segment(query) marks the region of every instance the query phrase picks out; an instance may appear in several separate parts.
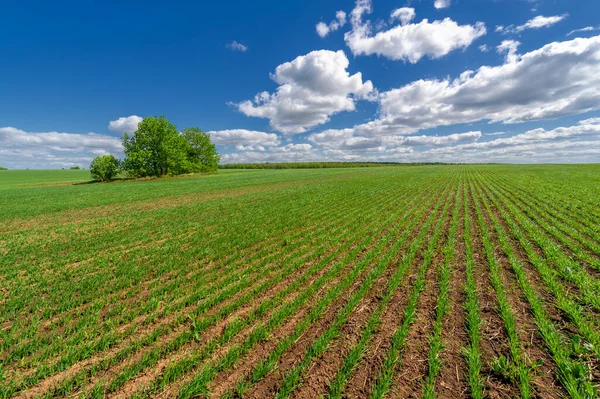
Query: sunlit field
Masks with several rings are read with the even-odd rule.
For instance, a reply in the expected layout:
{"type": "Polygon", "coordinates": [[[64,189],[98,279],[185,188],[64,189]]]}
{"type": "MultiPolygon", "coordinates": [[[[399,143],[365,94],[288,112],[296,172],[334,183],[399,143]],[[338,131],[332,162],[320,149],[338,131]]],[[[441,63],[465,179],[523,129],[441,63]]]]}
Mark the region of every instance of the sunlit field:
{"type": "Polygon", "coordinates": [[[578,166],[437,166],[275,170],[222,170],[215,174],[91,184],[89,171],[0,171],[0,397],[171,398],[213,397],[218,398],[485,398],[596,398],[600,381],[600,165],[578,166]]]}

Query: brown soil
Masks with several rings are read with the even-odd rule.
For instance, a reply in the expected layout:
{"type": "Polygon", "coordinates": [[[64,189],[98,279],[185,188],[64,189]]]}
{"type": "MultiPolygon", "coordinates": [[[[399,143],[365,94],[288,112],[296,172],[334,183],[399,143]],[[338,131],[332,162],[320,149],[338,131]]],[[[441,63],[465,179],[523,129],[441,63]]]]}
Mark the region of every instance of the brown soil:
{"type": "Polygon", "coordinates": [[[259,398],[270,397],[276,394],[283,379],[289,370],[301,362],[304,357],[307,350],[315,340],[328,329],[335,320],[338,312],[346,303],[349,298],[359,287],[370,268],[365,268],[352,284],[350,288],[346,289],[333,303],[329,305],[320,318],[309,326],[302,335],[288,350],[279,360],[275,371],[269,374],[261,381],[246,392],[245,396],[249,398],[259,398]]]}
{"type": "MultiPolygon", "coordinates": [[[[253,311],[262,301],[275,295],[282,290],[311,267],[320,259],[338,247],[331,248],[311,262],[307,262],[297,269],[289,276],[263,292],[216,324],[208,328],[202,335],[201,345],[192,342],[179,349],[177,352],[162,359],[150,370],[146,371],[138,377],[132,379],[117,393],[116,397],[120,397],[129,392],[137,392],[162,373],[168,365],[203,347],[202,343],[206,343],[213,338],[221,336],[225,327],[235,319],[243,318],[253,311]]],[[[248,287],[204,314],[207,317],[215,314],[225,306],[249,291],[252,287],[248,287]]],[[[166,346],[180,333],[189,327],[185,325],[177,329],[170,335],[161,339],[161,346],[166,346]]],[[[117,368],[109,370],[101,377],[108,380],[126,365],[122,365],[117,368]]],[[[318,277],[326,272],[327,267],[319,271],[308,280],[307,284],[314,282],[318,277]]],[[[254,287],[274,275],[275,270],[269,274],[265,274],[255,282],[254,287]]],[[[134,363],[137,357],[141,358],[144,353],[140,353],[128,363],[134,363]]],[[[296,294],[292,294],[286,298],[285,302],[291,301],[296,294]]],[[[251,332],[251,327],[243,332],[241,336],[251,332]]]]}
{"type": "MultiPolygon", "coordinates": [[[[373,261],[369,266],[364,269],[352,284],[350,288],[346,289],[324,312],[320,319],[313,323],[279,360],[276,369],[245,393],[245,397],[252,398],[262,398],[272,396],[277,392],[286,372],[292,368],[303,359],[306,351],[314,341],[317,338],[327,330],[334,321],[338,312],[347,302],[350,297],[359,287],[369,270],[375,265],[373,261]]],[[[378,241],[376,238],[370,246],[357,255],[356,259],[349,264],[353,265],[358,262],[371,251],[378,241]]],[[[390,230],[389,226],[380,236],[382,236],[390,230]]],[[[346,275],[342,272],[342,276],[346,275]]]]}
{"type": "MultiPolygon", "coordinates": [[[[109,350],[97,355],[92,356],[92,358],[76,363],[68,369],[53,376],[48,378],[41,383],[27,390],[29,391],[38,392],[43,392],[55,385],[55,381],[47,385],[46,380],[60,381],[76,374],[84,368],[89,367],[113,356],[120,350],[124,348],[136,339],[150,335],[157,328],[171,324],[179,315],[189,313],[193,311],[197,304],[192,304],[182,309],[176,313],[171,314],[165,317],[156,319],[151,323],[134,330],[136,334],[130,337],[116,345],[109,350]]],[[[206,317],[216,313],[223,307],[232,302],[252,288],[248,287],[205,313],[206,317]]],[[[179,326],[174,326],[168,336],[161,338],[161,343],[168,343],[176,336],[188,328],[187,323],[179,326]]],[[[94,380],[110,375],[116,374],[118,369],[120,370],[127,365],[122,363],[114,368],[98,375],[94,380]]],[[[253,286],[259,284],[273,274],[263,275],[263,276],[255,281],[253,286]]],[[[128,360],[128,364],[144,354],[143,349],[128,360]]],[[[125,326],[119,328],[124,331],[131,325],[131,323],[125,326]]],[[[145,320],[146,316],[140,316],[140,318],[145,320]]],[[[300,268],[296,273],[304,269],[300,268]]],[[[271,292],[273,288],[267,291],[271,292]]]]}
{"type": "MultiPolygon", "coordinates": [[[[251,327],[246,329],[225,345],[221,347],[207,359],[207,362],[213,362],[225,355],[229,349],[235,345],[240,343],[259,325],[268,318],[271,313],[268,312],[251,327]]],[[[163,391],[160,395],[168,397],[175,395],[180,386],[184,385],[193,376],[188,374],[187,376],[170,385],[164,393],[163,391]]],[[[343,256],[342,253],[333,260],[328,263],[328,265],[308,280],[304,287],[311,285],[321,276],[328,272],[331,266],[343,256]]],[[[280,327],[284,329],[292,328],[301,319],[301,315],[305,314],[308,308],[302,308],[299,312],[295,314],[280,327]]],[[[310,298],[307,303],[312,304],[324,290],[338,282],[335,278],[326,285],[310,298]]],[[[271,312],[282,305],[291,302],[296,297],[298,293],[290,295],[281,303],[271,310],[271,312]]],[[[294,280],[292,279],[287,279],[283,282],[286,286],[294,280]]],[[[225,323],[218,334],[212,336],[220,336],[224,328],[227,323],[225,323]]],[[[271,297],[276,294],[272,292],[272,295],[265,294],[263,298],[271,297]]],[[[273,333],[277,335],[282,334],[278,329],[273,333]]],[[[260,299],[254,302],[258,306],[260,299]]],[[[211,339],[208,337],[202,341],[211,339]]]]}
{"type": "Polygon", "coordinates": [[[491,363],[500,356],[509,356],[510,351],[507,344],[507,337],[502,320],[498,312],[497,303],[494,289],[491,283],[489,268],[475,210],[473,194],[469,192],[471,236],[473,248],[473,255],[475,266],[475,277],[482,321],[481,332],[482,376],[485,380],[486,390],[490,398],[513,398],[521,396],[517,386],[511,384],[507,381],[501,380],[491,371],[491,363]]]}
{"type": "MultiPolygon", "coordinates": [[[[323,254],[316,259],[301,266],[298,271],[281,282],[277,285],[286,286],[297,278],[300,270],[306,270],[325,256],[341,246],[344,242],[340,242],[335,246],[330,248],[323,254]]],[[[253,328],[249,328],[237,336],[230,342],[221,348],[211,356],[213,361],[225,354],[227,350],[237,343],[241,342],[246,336],[252,332],[253,328]]],[[[166,391],[160,394],[161,396],[166,395],[175,394],[178,388],[186,382],[192,376],[187,376],[168,387],[166,391]]],[[[316,279],[327,271],[343,254],[339,254],[335,259],[329,262],[327,266],[310,279],[307,284],[312,284],[316,279]]],[[[162,372],[161,368],[155,367],[153,371],[142,376],[144,381],[153,379],[162,372]],[[155,377],[148,377],[149,374],[155,377]]],[[[132,381],[126,385],[135,386],[134,391],[138,391],[143,388],[143,384],[132,381]]],[[[273,295],[280,290],[272,289],[264,294],[264,298],[270,297],[269,292],[272,292],[273,295]]],[[[173,361],[166,359],[161,359],[161,363],[165,366],[173,361]]],[[[286,297],[285,302],[289,302],[293,297],[293,295],[286,297]]],[[[211,337],[203,338],[204,343],[211,337]]],[[[258,304],[258,299],[253,302],[258,304]]],[[[254,325],[257,326],[258,322],[254,325]]],[[[354,244],[352,248],[356,246],[354,244]]]]}
{"type": "MultiPolygon", "coordinates": [[[[556,367],[552,359],[544,349],[545,345],[533,318],[531,309],[518,285],[517,281],[508,259],[498,244],[495,255],[499,262],[503,271],[502,276],[502,283],[505,288],[516,319],[520,345],[524,350],[528,364],[535,364],[538,360],[542,360],[542,366],[538,368],[536,375],[532,379],[532,386],[540,398],[559,398],[565,396],[554,377],[556,367]]],[[[490,235],[493,241],[499,243],[497,234],[487,213],[485,213],[486,223],[489,227],[490,235]]],[[[500,222],[502,219],[498,209],[491,205],[492,210],[500,222]]],[[[534,281],[540,281],[541,277],[530,267],[530,273],[535,273],[534,281]]],[[[512,247],[520,248],[513,242],[512,247]]],[[[508,231],[505,225],[504,230],[508,231]]]]}
{"type": "MultiPolygon", "coordinates": [[[[411,289],[417,277],[418,267],[423,261],[424,246],[428,242],[427,237],[431,237],[431,232],[432,226],[423,241],[425,243],[417,252],[413,260],[409,266],[404,278],[405,283],[401,284],[391,298],[388,304],[382,313],[380,325],[373,335],[361,360],[347,382],[344,393],[344,398],[363,398],[368,397],[371,391],[371,387],[375,379],[380,368],[385,355],[390,350],[391,340],[394,333],[402,322],[403,314],[402,310],[406,307],[411,289]]],[[[412,235],[416,236],[420,228],[431,212],[427,212],[422,218],[412,235]]]]}
{"type": "MultiPolygon", "coordinates": [[[[428,362],[429,340],[433,330],[433,324],[435,323],[437,299],[439,294],[439,282],[438,273],[444,262],[444,258],[441,252],[447,237],[448,226],[454,202],[449,207],[444,219],[436,251],[432,260],[426,271],[425,286],[419,297],[415,319],[409,330],[404,346],[400,368],[394,379],[392,396],[398,398],[421,398],[423,390],[423,384],[428,372],[428,362]]],[[[431,237],[425,241],[431,241],[431,237]]]]}
{"type": "Polygon", "coordinates": [[[465,290],[466,278],[466,264],[465,245],[463,236],[464,226],[464,214],[461,207],[456,242],[455,257],[451,274],[448,312],[444,318],[442,338],[444,343],[444,348],[441,354],[442,367],[436,381],[436,391],[441,398],[465,397],[469,391],[468,378],[468,368],[462,350],[468,344],[468,337],[465,326],[466,320],[466,311],[464,305],[466,298],[465,290]]]}
{"type": "MultiPolygon", "coordinates": [[[[292,396],[303,397],[314,397],[314,393],[326,389],[330,376],[337,368],[337,363],[343,360],[343,355],[350,346],[350,342],[358,336],[358,330],[369,315],[369,309],[376,307],[373,298],[378,302],[381,298],[380,289],[380,284],[387,281],[387,277],[380,277],[374,284],[375,290],[371,289],[357,307],[358,310],[352,313],[349,321],[342,329],[342,338],[334,340],[332,348],[326,351],[324,355],[313,363],[306,374],[311,376],[292,396]]],[[[260,344],[239,367],[219,374],[212,384],[212,397],[218,397],[225,392],[232,390],[238,380],[248,374],[255,365],[262,359],[267,357],[285,335],[277,332],[274,338],[260,344]]],[[[267,394],[268,388],[260,388],[261,383],[269,387],[273,392],[276,388],[277,383],[284,373],[277,374],[273,373],[266,378],[271,378],[272,383],[261,381],[258,386],[253,387],[247,395],[262,395],[267,394]]],[[[304,353],[302,349],[294,348],[290,356],[297,356],[304,353]]],[[[298,342],[306,342],[305,348],[313,339],[306,339],[306,331],[298,342]]],[[[321,333],[324,328],[316,326],[316,331],[321,333]]],[[[279,359],[281,363],[285,363],[285,359],[279,359]]],[[[288,360],[288,364],[294,363],[288,360]]],[[[284,332],[289,329],[284,328],[284,332]]]]}
{"type": "MultiPolygon", "coordinates": [[[[152,331],[157,327],[163,326],[171,323],[178,314],[191,312],[196,305],[192,304],[163,319],[159,311],[159,317],[146,325],[146,320],[151,316],[150,314],[140,315],[130,322],[116,327],[116,331],[120,334],[126,334],[127,331],[136,332],[136,335],[131,337],[124,336],[123,341],[119,343],[115,349],[117,351],[133,340],[152,331]]],[[[268,269],[279,264],[286,259],[293,256],[293,252],[282,257],[277,260],[265,265],[265,269],[268,269]]],[[[184,279],[185,283],[184,286],[193,284],[193,275],[188,274],[184,279]]],[[[227,275],[222,275],[215,280],[210,286],[219,286],[221,280],[225,279],[227,275]]],[[[225,305],[249,290],[251,287],[239,293],[235,297],[217,306],[220,307],[225,305]]],[[[257,284],[273,274],[264,274],[254,283],[257,284]]],[[[193,272],[194,275],[202,273],[205,267],[201,267],[193,272]]],[[[152,279],[148,284],[145,282],[141,284],[146,288],[142,293],[147,290],[148,285],[157,279],[152,279]]],[[[310,247],[308,244],[294,250],[297,252],[310,247]]],[[[123,291],[115,292],[113,296],[124,296],[123,291]]],[[[34,369],[26,373],[26,375],[33,373],[36,370],[34,369]]],[[[281,249],[277,248],[273,254],[278,253],[281,249]]],[[[132,298],[130,300],[132,304],[137,303],[132,298]]],[[[220,273],[219,269],[215,269],[215,272],[220,273]]],[[[258,259],[253,264],[262,260],[258,259]]],[[[245,266],[251,266],[251,263],[245,266]]],[[[76,319],[73,323],[77,323],[76,319]]]]}

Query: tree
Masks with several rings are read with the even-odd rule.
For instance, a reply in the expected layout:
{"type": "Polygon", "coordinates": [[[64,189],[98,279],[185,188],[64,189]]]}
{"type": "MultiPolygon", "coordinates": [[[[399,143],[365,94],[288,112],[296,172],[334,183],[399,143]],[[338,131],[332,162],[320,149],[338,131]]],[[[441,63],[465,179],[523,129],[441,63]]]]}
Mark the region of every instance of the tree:
{"type": "Polygon", "coordinates": [[[124,168],[133,175],[138,177],[151,176],[161,176],[169,174],[178,174],[186,168],[182,164],[186,162],[185,152],[187,148],[187,144],[174,125],[169,122],[165,117],[146,117],[138,124],[138,129],[131,137],[125,132],[123,143],[125,155],[124,168]]]}
{"type": "Polygon", "coordinates": [[[185,128],[182,134],[189,144],[188,155],[188,159],[195,171],[202,172],[214,171],[217,170],[220,157],[216,149],[216,146],[212,142],[209,134],[205,133],[198,127],[185,128]]]}
{"type": "Polygon", "coordinates": [[[107,181],[111,180],[115,178],[119,172],[120,162],[112,155],[103,155],[95,158],[92,162],[90,166],[90,171],[93,179],[101,181],[107,181]]]}
{"type": "Polygon", "coordinates": [[[0,170],[9,170],[7,168],[3,167],[0,166],[0,170]]]}
{"type": "Polygon", "coordinates": [[[197,128],[185,129],[183,133],[179,133],[176,127],[163,116],[145,118],[138,124],[138,130],[131,136],[126,132],[123,138],[125,157],[123,168],[135,177],[174,175],[193,172],[215,171],[220,158],[213,143],[208,135],[197,128]]]}
{"type": "Polygon", "coordinates": [[[70,170],[80,170],[82,169],[78,166],[74,166],[70,167],[70,170]]]}

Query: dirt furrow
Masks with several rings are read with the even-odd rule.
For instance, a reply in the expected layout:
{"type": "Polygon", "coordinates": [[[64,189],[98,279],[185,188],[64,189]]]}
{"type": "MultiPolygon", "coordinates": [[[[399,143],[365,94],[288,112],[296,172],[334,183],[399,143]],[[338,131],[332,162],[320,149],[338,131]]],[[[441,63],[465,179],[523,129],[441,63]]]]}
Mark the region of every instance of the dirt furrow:
{"type": "MultiPolygon", "coordinates": [[[[532,385],[540,398],[558,398],[563,397],[564,393],[555,379],[556,367],[551,357],[545,350],[545,345],[533,318],[531,308],[518,286],[517,280],[506,254],[503,253],[498,243],[495,255],[499,262],[503,271],[501,277],[517,322],[520,343],[526,355],[526,361],[531,366],[537,365],[533,371],[532,385]]],[[[499,243],[499,239],[488,214],[484,212],[484,217],[493,242],[499,243]]],[[[529,271],[534,277],[534,282],[542,279],[527,262],[529,271]]],[[[492,203],[491,207],[498,220],[503,220],[499,211],[492,203]]],[[[491,201],[486,195],[485,200],[491,201]]],[[[516,243],[512,242],[513,249],[516,243]]]]}

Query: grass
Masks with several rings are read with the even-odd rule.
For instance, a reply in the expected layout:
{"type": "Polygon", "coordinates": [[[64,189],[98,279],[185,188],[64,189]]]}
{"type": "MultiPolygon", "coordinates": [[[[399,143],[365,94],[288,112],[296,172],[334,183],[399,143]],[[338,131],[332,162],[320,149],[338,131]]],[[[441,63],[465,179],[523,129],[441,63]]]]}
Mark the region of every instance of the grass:
{"type": "Polygon", "coordinates": [[[388,398],[410,389],[424,397],[568,397],[590,399],[598,396],[600,357],[600,166],[427,165],[368,168],[221,170],[216,174],[87,185],[89,171],[2,171],[0,184],[0,398],[117,397],[250,397],[359,397],[388,398]]]}

